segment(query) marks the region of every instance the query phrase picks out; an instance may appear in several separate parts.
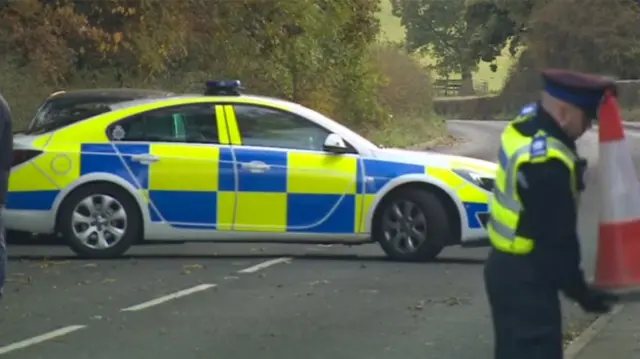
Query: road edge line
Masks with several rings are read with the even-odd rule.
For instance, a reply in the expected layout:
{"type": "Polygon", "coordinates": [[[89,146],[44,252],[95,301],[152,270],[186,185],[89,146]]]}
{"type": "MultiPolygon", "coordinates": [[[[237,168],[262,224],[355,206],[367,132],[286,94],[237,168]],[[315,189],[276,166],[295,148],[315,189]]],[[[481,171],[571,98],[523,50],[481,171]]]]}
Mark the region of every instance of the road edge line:
{"type": "Polygon", "coordinates": [[[615,306],[611,312],[600,316],[579,335],[564,348],[564,359],[576,359],[585,347],[590,343],[606,328],[607,328],[613,318],[622,311],[625,306],[622,304],[615,306]]]}

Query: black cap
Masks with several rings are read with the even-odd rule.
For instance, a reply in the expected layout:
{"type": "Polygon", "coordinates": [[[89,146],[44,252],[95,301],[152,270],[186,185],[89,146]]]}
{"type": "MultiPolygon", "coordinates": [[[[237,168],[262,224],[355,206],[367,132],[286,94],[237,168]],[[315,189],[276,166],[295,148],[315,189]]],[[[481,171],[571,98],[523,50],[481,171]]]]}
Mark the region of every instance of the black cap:
{"type": "Polygon", "coordinates": [[[582,109],[591,118],[596,118],[599,105],[607,89],[609,89],[615,92],[615,82],[613,79],[601,76],[558,69],[547,69],[542,72],[544,90],[552,96],[558,99],[572,104],[582,109]]]}

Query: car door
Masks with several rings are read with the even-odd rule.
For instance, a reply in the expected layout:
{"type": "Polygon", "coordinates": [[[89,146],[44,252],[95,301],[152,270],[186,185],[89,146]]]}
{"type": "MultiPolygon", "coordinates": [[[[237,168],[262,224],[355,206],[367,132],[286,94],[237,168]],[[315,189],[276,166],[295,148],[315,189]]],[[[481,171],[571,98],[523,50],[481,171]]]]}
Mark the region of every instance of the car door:
{"type": "Polygon", "coordinates": [[[235,201],[235,183],[230,146],[222,144],[217,121],[224,125],[224,118],[221,108],[209,103],[195,103],[163,108],[143,113],[113,124],[109,129],[109,135],[132,176],[138,179],[139,188],[144,191],[149,203],[149,208],[152,222],[168,222],[172,227],[199,229],[231,230],[235,201]]]}
{"type": "Polygon", "coordinates": [[[240,142],[231,145],[237,166],[238,192],[234,230],[241,231],[333,233],[352,233],[356,230],[359,217],[356,213],[358,209],[357,182],[359,159],[357,154],[334,154],[323,151],[323,144],[330,132],[309,120],[287,111],[268,107],[248,104],[235,104],[227,119],[230,133],[238,133],[240,142]]]}

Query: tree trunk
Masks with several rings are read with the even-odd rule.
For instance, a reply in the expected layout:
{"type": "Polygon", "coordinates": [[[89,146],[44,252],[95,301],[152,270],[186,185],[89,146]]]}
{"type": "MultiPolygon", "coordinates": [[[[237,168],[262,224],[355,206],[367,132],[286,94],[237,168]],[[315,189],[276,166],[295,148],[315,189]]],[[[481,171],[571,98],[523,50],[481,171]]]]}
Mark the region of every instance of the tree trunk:
{"type": "Polygon", "coordinates": [[[462,78],[462,83],[459,91],[459,95],[462,96],[472,96],[476,94],[475,91],[473,84],[473,75],[471,71],[464,69],[461,74],[462,78]]]}

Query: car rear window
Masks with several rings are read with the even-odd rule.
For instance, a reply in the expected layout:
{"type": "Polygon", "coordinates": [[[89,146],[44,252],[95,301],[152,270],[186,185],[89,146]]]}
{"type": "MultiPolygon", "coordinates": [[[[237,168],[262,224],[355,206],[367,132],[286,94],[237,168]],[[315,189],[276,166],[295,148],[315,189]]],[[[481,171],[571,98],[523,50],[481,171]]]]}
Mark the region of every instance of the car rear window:
{"type": "Polygon", "coordinates": [[[91,117],[110,111],[109,105],[116,102],[126,101],[126,99],[112,100],[93,100],[71,99],[49,99],[40,107],[26,132],[28,134],[44,133],[56,130],[60,128],[91,117]]]}

